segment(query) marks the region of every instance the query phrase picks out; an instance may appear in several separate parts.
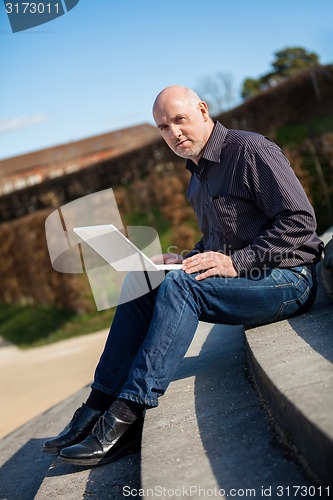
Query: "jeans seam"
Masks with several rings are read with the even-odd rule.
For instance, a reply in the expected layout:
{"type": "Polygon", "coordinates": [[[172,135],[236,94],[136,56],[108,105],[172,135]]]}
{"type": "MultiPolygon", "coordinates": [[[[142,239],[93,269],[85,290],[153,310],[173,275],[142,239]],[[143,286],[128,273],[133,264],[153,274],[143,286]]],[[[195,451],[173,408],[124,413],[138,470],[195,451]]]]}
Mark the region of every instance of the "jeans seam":
{"type": "MultiPolygon", "coordinates": [[[[187,304],[187,300],[189,296],[189,292],[185,289],[186,297],[183,301],[181,312],[179,316],[179,320],[177,324],[174,329],[175,333],[177,331],[180,321],[180,319],[183,313],[185,308],[185,304],[187,304]]],[[[165,351],[162,357],[163,362],[168,353],[173,340],[173,337],[169,342],[165,351]]],[[[155,372],[156,372],[156,368],[154,368],[154,370],[152,374],[151,375],[151,379],[155,379],[153,380],[156,381],[155,372]]]]}

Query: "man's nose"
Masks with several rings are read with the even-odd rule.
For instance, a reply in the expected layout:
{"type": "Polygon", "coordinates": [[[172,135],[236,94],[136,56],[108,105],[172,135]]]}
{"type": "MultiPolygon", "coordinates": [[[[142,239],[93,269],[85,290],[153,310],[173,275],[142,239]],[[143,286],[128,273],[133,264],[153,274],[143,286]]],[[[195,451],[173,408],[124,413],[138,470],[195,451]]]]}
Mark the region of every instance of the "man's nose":
{"type": "Polygon", "coordinates": [[[180,128],[177,125],[172,128],[172,139],[180,139],[181,135],[182,137],[182,132],[180,128]]]}
{"type": "Polygon", "coordinates": [[[169,127],[170,135],[172,139],[179,139],[181,137],[182,133],[180,127],[177,125],[173,125],[169,127]]]}

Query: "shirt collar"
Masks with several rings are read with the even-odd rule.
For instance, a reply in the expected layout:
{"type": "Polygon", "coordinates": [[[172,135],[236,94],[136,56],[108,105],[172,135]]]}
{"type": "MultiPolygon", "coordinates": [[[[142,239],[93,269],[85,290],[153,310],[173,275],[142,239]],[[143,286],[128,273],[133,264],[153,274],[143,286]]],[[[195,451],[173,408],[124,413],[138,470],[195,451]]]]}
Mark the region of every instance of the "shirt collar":
{"type": "Polygon", "coordinates": [[[216,121],[215,125],[206,145],[204,149],[201,157],[197,166],[191,159],[187,160],[186,164],[186,168],[193,173],[201,173],[206,163],[205,159],[206,160],[217,163],[220,163],[221,152],[228,130],[227,128],[223,126],[220,122],[216,121]]]}

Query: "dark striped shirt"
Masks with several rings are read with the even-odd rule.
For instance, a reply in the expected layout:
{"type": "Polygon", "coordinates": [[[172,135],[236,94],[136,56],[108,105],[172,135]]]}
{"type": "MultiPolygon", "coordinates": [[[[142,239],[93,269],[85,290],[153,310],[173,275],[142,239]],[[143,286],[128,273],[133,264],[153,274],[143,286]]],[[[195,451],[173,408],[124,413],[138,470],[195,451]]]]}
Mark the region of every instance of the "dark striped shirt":
{"type": "Polygon", "coordinates": [[[217,121],[198,165],[188,159],[186,166],[192,174],[187,193],[188,198],[194,209],[203,237],[195,246],[195,251],[220,251],[230,256],[237,271],[241,274],[265,267],[293,267],[310,263],[319,258],[323,244],[316,234],[316,221],[314,212],[302,187],[281,149],[269,139],[257,133],[227,129],[217,121]]]}

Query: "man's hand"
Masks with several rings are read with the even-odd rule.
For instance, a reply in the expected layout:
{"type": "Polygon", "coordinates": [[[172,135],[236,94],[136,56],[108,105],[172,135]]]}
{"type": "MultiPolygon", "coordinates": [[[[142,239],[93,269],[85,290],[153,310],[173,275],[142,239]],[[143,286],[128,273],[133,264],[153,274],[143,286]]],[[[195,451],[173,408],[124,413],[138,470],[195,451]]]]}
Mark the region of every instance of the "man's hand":
{"type": "Polygon", "coordinates": [[[182,269],[188,274],[191,274],[197,272],[202,272],[194,278],[199,281],[208,277],[216,275],[226,277],[237,277],[238,274],[230,257],[218,252],[211,251],[197,254],[184,260],[182,269]]]}

